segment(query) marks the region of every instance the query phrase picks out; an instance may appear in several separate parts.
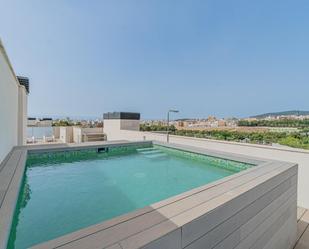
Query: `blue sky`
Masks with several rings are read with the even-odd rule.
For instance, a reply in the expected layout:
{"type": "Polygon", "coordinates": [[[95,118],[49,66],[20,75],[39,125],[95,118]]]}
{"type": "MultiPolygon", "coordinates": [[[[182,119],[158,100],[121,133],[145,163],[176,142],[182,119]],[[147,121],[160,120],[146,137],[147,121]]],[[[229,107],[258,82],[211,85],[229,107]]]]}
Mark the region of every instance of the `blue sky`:
{"type": "Polygon", "coordinates": [[[82,1],[78,0],[6,0],[0,0],[1,11],[0,20],[0,35],[17,75],[29,76],[31,83],[31,93],[29,97],[29,115],[49,115],[98,116],[107,111],[140,111],[143,118],[164,118],[167,108],[176,108],[181,111],[176,117],[204,117],[209,115],[242,117],[266,112],[296,109],[309,110],[309,1],[263,0],[256,1],[236,0],[178,0],[141,0],[137,1],[103,0],[82,1]]]}

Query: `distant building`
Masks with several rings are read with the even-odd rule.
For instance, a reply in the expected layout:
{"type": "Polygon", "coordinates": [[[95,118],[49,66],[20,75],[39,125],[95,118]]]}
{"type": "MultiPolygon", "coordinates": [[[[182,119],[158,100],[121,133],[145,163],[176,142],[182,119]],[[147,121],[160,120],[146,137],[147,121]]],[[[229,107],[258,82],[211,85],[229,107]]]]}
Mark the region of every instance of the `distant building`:
{"type": "Polygon", "coordinates": [[[27,121],[27,125],[28,127],[32,127],[37,126],[38,119],[37,121],[37,119],[32,117],[28,117],[27,121]]]}
{"type": "Polygon", "coordinates": [[[207,118],[207,122],[208,121],[212,122],[217,120],[218,119],[214,116],[210,116],[207,118]]]}
{"type": "Polygon", "coordinates": [[[52,125],[52,120],[53,122],[52,118],[43,118],[39,120],[39,126],[42,127],[51,127],[52,125]]]}
{"type": "Polygon", "coordinates": [[[31,117],[28,117],[27,122],[27,126],[32,127],[50,127],[52,126],[52,122],[53,122],[52,118],[45,118],[39,119],[31,117]]]}
{"type": "Polygon", "coordinates": [[[121,131],[129,130],[132,131],[139,131],[140,127],[140,113],[122,112],[108,112],[110,113],[106,113],[103,115],[104,121],[104,132],[107,136],[108,141],[109,140],[118,139],[118,137],[113,137],[111,136],[115,135],[119,136],[119,140],[121,137],[121,131]]]}
{"type": "Polygon", "coordinates": [[[226,121],[221,119],[222,120],[218,120],[218,126],[220,127],[227,126],[227,125],[226,121]]]}

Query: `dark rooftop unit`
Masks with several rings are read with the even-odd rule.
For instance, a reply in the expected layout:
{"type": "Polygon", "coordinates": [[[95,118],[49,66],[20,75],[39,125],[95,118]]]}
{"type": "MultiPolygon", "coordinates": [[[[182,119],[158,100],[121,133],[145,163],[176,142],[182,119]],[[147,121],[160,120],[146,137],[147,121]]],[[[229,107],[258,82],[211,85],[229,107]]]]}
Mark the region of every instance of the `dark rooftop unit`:
{"type": "Polygon", "coordinates": [[[124,112],[108,112],[103,114],[103,119],[117,119],[134,120],[140,120],[140,113],[124,112]]]}
{"type": "Polygon", "coordinates": [[[19,84],[25,86],[27,92],[29,95],[29,78],[21,76],[17,76],[17,78],[19,82],[19,84]]]}

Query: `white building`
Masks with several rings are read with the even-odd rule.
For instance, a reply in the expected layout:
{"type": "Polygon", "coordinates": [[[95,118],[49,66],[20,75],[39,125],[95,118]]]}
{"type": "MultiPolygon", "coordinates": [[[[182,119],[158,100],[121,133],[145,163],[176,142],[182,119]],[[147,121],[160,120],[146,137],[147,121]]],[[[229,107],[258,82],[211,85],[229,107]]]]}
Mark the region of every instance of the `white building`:
{"type": "Polygon", "coordinates": [[[43,118],[39,120],[38,125],[40,127],[51,127],[52,125],[52,118],[43,118]]]}
{"type": "Polygon", "coordinates": [[[14,146],[26,144],[27,111],[27,98],[28,92],[23,82],[26,78],[21,77],[19,81],[13,69],[5,50],[0,39],[0,102],[1,100],[0,109],[1,116],[0,127],[0,163],[2,162],[14,146]]]}

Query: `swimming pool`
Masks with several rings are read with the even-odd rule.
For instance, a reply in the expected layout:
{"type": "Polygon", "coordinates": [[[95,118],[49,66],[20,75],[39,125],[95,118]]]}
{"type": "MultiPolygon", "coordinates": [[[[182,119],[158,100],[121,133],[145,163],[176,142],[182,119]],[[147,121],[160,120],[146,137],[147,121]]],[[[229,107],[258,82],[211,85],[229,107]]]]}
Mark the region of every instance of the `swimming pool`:
{"type": "Polygon", "coordinates": [[[8,248],[25,248],[60,236],[97,223],[108,220],[192,189],[220,179],[251,167],[253,165],[170,148],[156,145],[152,146],[128,146],[108,147],[100,149],[91,149],[75,151],[41,153],[28,155],[27,164],[12,227],[8,248]]]}

